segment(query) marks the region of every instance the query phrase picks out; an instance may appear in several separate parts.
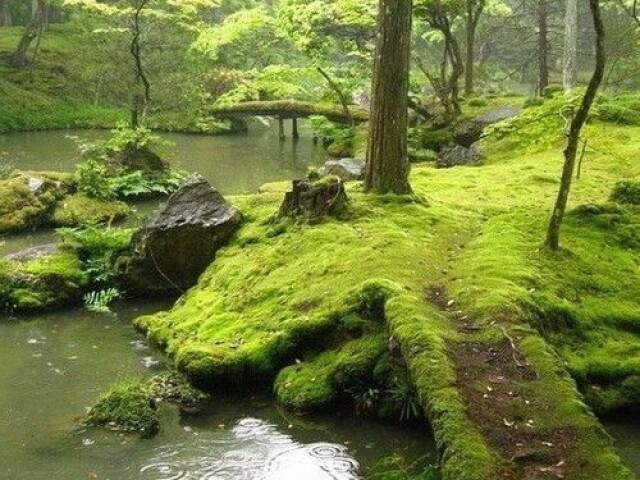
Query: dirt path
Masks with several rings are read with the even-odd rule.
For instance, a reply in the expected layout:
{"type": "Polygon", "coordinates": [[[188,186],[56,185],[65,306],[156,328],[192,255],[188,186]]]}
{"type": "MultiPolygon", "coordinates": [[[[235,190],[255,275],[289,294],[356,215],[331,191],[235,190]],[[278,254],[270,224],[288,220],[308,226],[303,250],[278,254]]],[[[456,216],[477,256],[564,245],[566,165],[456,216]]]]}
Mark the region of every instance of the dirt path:
{"type": "Polygon", "coordinates": [[[540,380],[539,374],[522,353],[519,346],[521,341],[519,335],[508,331],[509,326],[498,321],[485,326],[481,325],[458,309],[454,301],[447,298],[445,290],[441,287],[433,287],[427,290],[427,300],[434,304],[455,324],[460,336],[459,341],[448,344],[448,352],[455,365],[458,389],[463,397],[469,418],[477,427],[487,443],[505,461],[500,478],[507,479],[530,480],[574,478],[585,478],[583,461],[574,454],[580,457],[579,432],[563,426],[555,426],[549,421],[548,402],[540,402],[535,393],[536,389],[534,384],[540,380]]]}

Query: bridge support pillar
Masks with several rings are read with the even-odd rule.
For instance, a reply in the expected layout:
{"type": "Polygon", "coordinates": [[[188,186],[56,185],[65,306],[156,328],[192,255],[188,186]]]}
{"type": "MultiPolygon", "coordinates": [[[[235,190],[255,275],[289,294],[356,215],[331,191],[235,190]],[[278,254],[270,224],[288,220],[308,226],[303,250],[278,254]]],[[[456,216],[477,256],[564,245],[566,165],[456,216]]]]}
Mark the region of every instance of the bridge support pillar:
{"type": "Polygon", "coordinates": [[[298,127],[298,122],[297,117],[293,117],[292,120],[292,136],[293,140],[298,140],[300,137],[298,127]]]}
{"type": "Polygon", "coordinates": [[[286,137],[285,136],[284,124],[284,120],[280,115],[278,118],[279,133],[279,137],[280,141],[284,141],[286,137]]]}

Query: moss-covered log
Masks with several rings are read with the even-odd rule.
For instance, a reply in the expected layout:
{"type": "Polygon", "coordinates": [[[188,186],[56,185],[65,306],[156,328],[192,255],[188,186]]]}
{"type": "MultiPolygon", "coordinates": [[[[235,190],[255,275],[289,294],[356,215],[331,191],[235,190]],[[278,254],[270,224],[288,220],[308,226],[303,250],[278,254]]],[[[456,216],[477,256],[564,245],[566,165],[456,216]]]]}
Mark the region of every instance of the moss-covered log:
{"type": "Polygon", "coordinates": [[[348,123],[352,121],[360,123],[368,121],[369,115],[368,111],[357,106],[350,106],[350,116],[341,106],[335,105],[329,105],[315,104],[293,100],[280,100],[278,101],[259,101],[245,102],[230,106],[225,106],[213,107],[209,109],[209,113],[216,116],[225,117],[252,116],[273,116],[286,119],[293,118],[303,118],[315,115],[324,116],[330,120],[340,123],[348,123]]]}

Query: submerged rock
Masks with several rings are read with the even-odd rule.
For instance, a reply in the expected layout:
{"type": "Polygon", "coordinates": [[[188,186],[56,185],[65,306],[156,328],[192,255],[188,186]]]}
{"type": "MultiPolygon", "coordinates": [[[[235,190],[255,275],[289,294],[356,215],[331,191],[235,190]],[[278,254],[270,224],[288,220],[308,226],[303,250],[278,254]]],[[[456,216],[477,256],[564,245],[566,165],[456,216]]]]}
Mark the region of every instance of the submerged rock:
{"type": "Polygon", "coordinates": [[[337,160],[329,160],[325,162],[323,172],[327,175],[333,175],[338,177],[344,181],[355,180],[362,180],[364,177],[364,169],[365,167],[364,160],[353,158],[342,158],[337,160]]]}
{"type": "Polygon", "coordinates": [[[444,148],[440,154],[437,161],[437,168],[450,168],[456,166],[468,165],[476,163],[482,159],[482,155],[478,148],[473,145],[469,148],[459,145],[444,148]]]}
{"type": "Polygon", "coordinates": [[[129,171],[161,171],[167,169],[169,165],[156,154],[148,148],[131,145],[116,153],[109,157],[109,164],[114,167],[129,171]]]}
{"type": "Polygon", "coordinates": [[[200,275],[213,260],[217,250],[226,244],[239,227],[241,222],[240,212],[232,206],[201,176],[195,175],[184,184],[174,193],[152,221],[133,237],[131,247],[131,256],[126,269],[124,282],[127,290],[134,295],[149,294],[181,293],[196,283],[200,275]]]}
{"type": "Polygon", "coordinates": [[[348,200],[342,179],[333,176],[323,178],[317,182],[313,183],[303,180],[294,180],[292,191],[286,193],[283,202],[280,207],[279,216],[300,217],[305,217],[310,220],[315,220],[327,215],[335,214],[344,208],[348,200]]]}

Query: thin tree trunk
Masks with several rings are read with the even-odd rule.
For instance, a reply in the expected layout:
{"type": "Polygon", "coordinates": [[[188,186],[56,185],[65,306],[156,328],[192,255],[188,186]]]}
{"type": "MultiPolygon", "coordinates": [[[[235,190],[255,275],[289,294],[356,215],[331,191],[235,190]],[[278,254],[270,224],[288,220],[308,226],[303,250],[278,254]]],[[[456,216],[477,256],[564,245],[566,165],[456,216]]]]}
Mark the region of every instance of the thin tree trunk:
{"type": "Polygon", "coordinates": [[[604,43],[605,33],[600,8],[600,0],[589,0],[596,36],[596,65],[585,95],[577,112],[571,123],[567,141],[567,146],[564,152],[564,164],[559,192],[549,224],[547,236],[545,244],[552,250],[559,250],[560,230],[566,209],[574,172],[581,130],[586,120],[603,78],[606,64],[605,47],[604,43]]]}
{"type": "Polygon", "coordinates": [[[9,60],[10,64],[18,68],[24,68],[28,66],[29,62],[27,55],[30,46],[34,40],[38,37],[45,20],[45,13],[46,7],[43,1],[39,0],[35,0],[37,3],[36,11],[20,41],[15,51],[9,60]]]}
{"type": "Polygon", "coordinates": [[[465,95],[469,96],[474,93],[474,86],[475,50],[475,36],[476,30],[472,20],[468,13],[466,23],[466,51],[465,74],[465,95]]]}
{"type": "Polygon", "coordinates": [[[130,47],[130,52],[134,60],[135,78],[136,91],[133,98],[132,127],[136,128],[145,121],[147,106],[151,100],[150,93],[151,88],[143,66],[140,42],[140,38],[142,34],[141,15],[149,0],[140,0],[134,13],[133,24],[133,35],[130,47]]]}
{"type": "Polygon", "coordinates": [[[577,76],[577,60],[578,38],[578,0],[566,0],[565,27],[563,74],[563,85],[565,93],[570,93],[576,84],[577,76]]]}
{"type": "Polygon", "coordinates": [[[1,17],[0,26],[5,27],[11,27],[13,24],[11,9],[10,8],[11,4],[11,0],[0,0],[0,5],[1,9],[0,13],[1,17]]]}
{"type": "Polygon", "coordinates": [[[379,30],[376,47],[372,91],[372,97],[364,185],[365,190],[382,194],[390,192],[398,194],[411,193],[411,188],[408,181],[409,167],[407,147],[408,110],[407,105],[412,16],[412,0],[380,0],[378,16],[379,30]]]}
{"type": "Polygon", "coordinates": [[[539,72],[538,86],[540,95],[542,95],[545,89],[549,84],[549,78],[548,55],[549,51],[548,38],[548,13],[547,0],[539,0],[538,21],[538,50],[539,72]]]}

